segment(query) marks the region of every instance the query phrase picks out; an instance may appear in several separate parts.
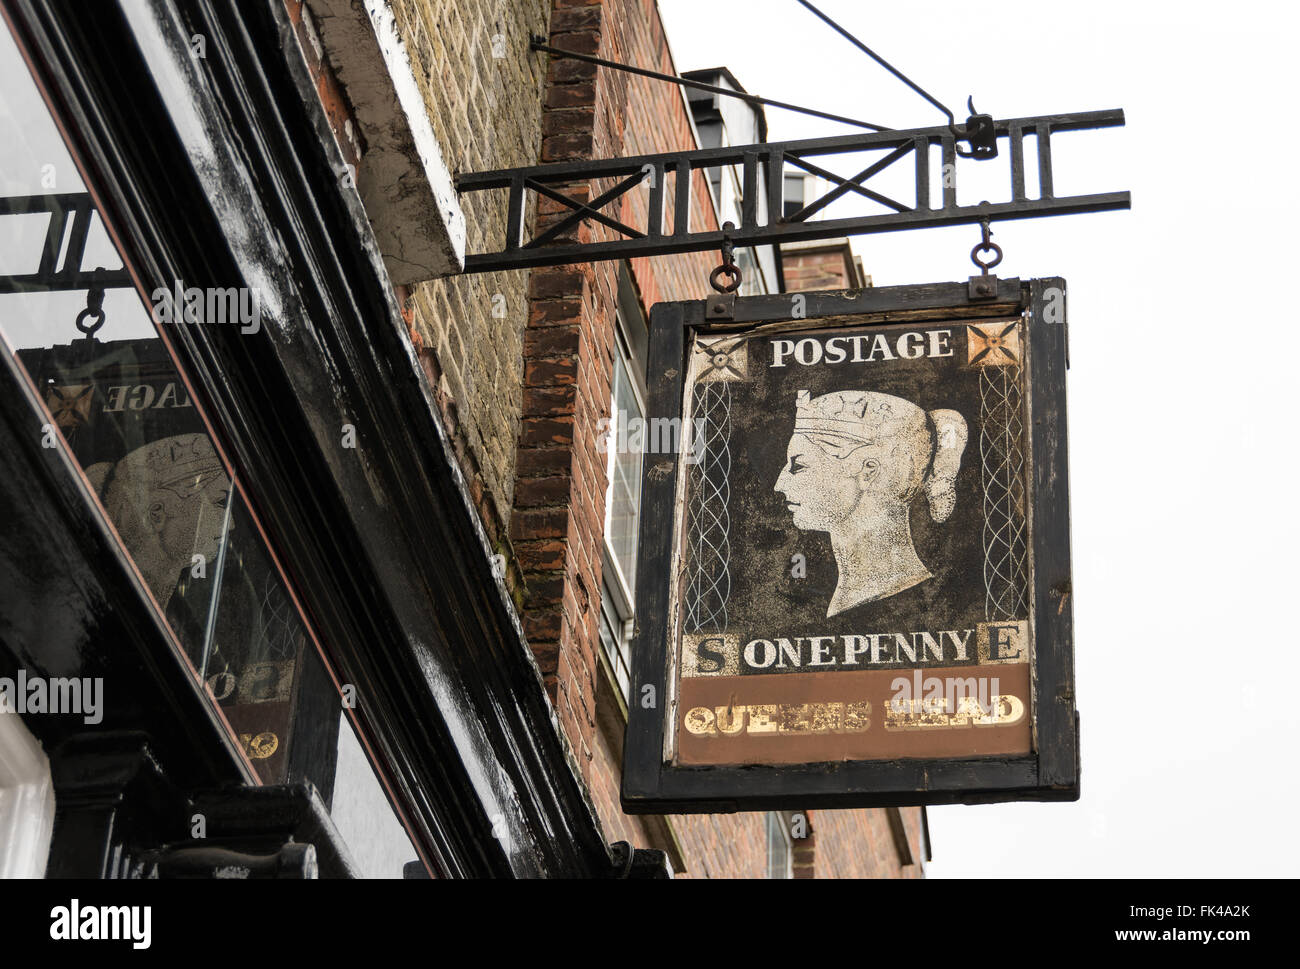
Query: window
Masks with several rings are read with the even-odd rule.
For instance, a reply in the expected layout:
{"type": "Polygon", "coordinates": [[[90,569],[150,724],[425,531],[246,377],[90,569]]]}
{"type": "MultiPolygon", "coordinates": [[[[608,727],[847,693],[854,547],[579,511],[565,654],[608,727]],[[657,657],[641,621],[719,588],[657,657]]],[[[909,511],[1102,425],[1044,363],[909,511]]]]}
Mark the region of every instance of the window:
{"type": "Polygon", "coordinates": [[[787,218],[794,214],[805,206],[806,176],[799,174],[785,174],[783,184],[783,217],[787,218]]]}
{"type": "MultiPolygon", "coordinates": [[[[131,563],[142,594],[163,618],[175,661],[204,692],[211,717],[227,731],[251,785],[311,780],[329,806],[337,788],[342,803],[361,803],[371,815],[389,803],[346,714],[341,717],[337,680],[253,509],[254,505],[167,332],[180,326],[232,327],[254,339],[261,325],[260,296],[237,280],[210,280],[204,289],[179,280],[146,280],[138,288],[126,255],[94,202],[86,173],[66,144],[9,31],[0,29],[0,225],[0,350],[18,360],[32,406],[40,413],[42,445],[67,455],[69,470],[131,563]]],[[[14,864],[31,871],[48,846],[49,786],[12,725],[0,739],[0,872],[14,864]],[[27,855],[5,855],[6,830],[16,819],[36,833],[22,842],[27,855]]],[[[382,834],[385,849],[409,859],[416,852],[390,809],[357,852],[364,864],[382,834]]],[[[401,873],[389,859],[366,869],[377,874],[401,873]]]]}
{"type": "Polygon", "coordinates": [[[288,778],[291,713],[305,680],[315,680],[306,664],[317,660],[310,637],[252,512],[241,482],[163,334],[167,324],[239,325],[239,313],[256,309],[250,294],[237,288],[158,287],[147,302],[136,292],[124,261],[9,34],[0,31],[0,71],[6,93],[16,94],[0,149],[0,166],[7,178],[0,192],[0,213],[7,228],[0,267],[8,282],[0,296],[0,337],[25,370],[35,394],[47,412],[46,446],[66,449],[180,647],[178,659],[202,682],[258,779],[269,784],[288,778]]]}
{"type": "Polygon", "coordinates": [[[648,330],[625,265],[620,272],[618,310],[616,315],[610,425],[606,438],[608,475],[600,630],[602,646],[625,700],[630,692],[630,665],[628,652],[634,609],[644,435],[642,426],[645,416],[645,362],[648,345],[648,330]]]}
{"type": "Polygon", "coordinates": [[[791,879],[793,875],[793,844],[788,816],[781,812],[769,812],[766,816],[767,848],[767,879],[791,879]]]}

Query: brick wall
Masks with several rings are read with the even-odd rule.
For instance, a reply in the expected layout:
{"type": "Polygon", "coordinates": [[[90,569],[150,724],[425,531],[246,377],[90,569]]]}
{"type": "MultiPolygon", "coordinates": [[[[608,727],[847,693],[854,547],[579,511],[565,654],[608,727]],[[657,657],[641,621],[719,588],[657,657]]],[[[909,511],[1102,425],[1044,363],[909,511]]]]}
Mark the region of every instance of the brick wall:
{"type": "MultiPolygon", "coordinates": [[[[605,457],[596,446],[596,422],[609,414],[618,265],[610,262],[535,270],[531,275],[529,321],[524,343],[524,403],[512,537],[527,585],[524,625],[564,731],[576,753],[608,840],[669,849],[686,875],[701,877],[763,877],[766,870],[766,815],[695,815],[662,819],[626,816],[618,804],[625,716],[601,663],[598,623],[606,484],[605,457]]],[[[541,155],[543,162],[636,155],[697,147],[684,98],[675,86],[563,59],[548,64],[541,155]]],[[[555,0],[550,26],[551,45],[666,72],[676,72],[653,0],[555,0]]],[[[824,812],[795,858],[819,876],[896,875],[901,869],[884,812],[824,812]]],[[[657,302],[704,298],[718,253],[698,253],[631,261],[632,278],[645,310],[657,302]]],[[[718,227],[703,171],[694,175],[691,223],[696,228],[718,227]]],[[[632,226],[644,224],[649,188],[641,186],[626,194],[609,214],[632,226]]],[[[584,223],[568,231],[563,242],[618,238],[610,228],[584,223]]],[[[542,200],[537,229],[551,226],[570,211],[559,203],[542,200]]],[[[568,187],[567,194],[587,201],[615,184],[612,180],[568,187]]]]}
{"type": "MultiPolygon", "coordinates": [[[[606,485],[605,456],[597,448],[596,422],[609,414],[618,266],[610,262],[534,270],[529,283],[531,306],[524,346],[524,401],[512,539],[527,585],[524,626],[563,726],[589,783],[597,753],[595,739],[599,636],[597,630],[606,485]]],[[[548,63],[541,154],[542,162],[617,156],[696,147],[684,100],[675,87],[563,58],[548,63]]],[[[652,2],[556,0],[550,24],[552,45],[672,71],[656,7],[652,2]]],[[[701,297],[716,255],[699,253],[667,259],[633,260],[633,276],[643,302],[701,297]]],[[[613,216],[631,224],[644,224],[649,188],[640,187],[624,196],[613,216]]],[[[703,171],[694,175],[694,225],[717,227],[703,171]]],[[[618,238],[610,228],[584,221],[560,237],[563,242],[618,238]]],[[[545,198],[539,206],[537,230],[552,226],[572,210],[545,198]]],[[[615,179],[568,187],[568,195],[586,201],[613,185],[615,179]]]]}
{"type": "MultiPolygon", "coordinates": [[[[509,559],[507,528],[514,498],[516,445],[520,427],[528,275],[523,271],[455,276],[422,283],[400,294],[421,360],[435,387],[442,413],[490,538],[509,559]]],[[[457,173],[536,164],[541,142],[540,119],[544,62],[527,51],[530,35],[546,32],[550,11],[549,0],[389,0],[448,168],[457,173]]],[[[467,224],[467,252],[498,247],[505,234],[505,196],[481,191],[460,197],[467,224]]]]}
{"type": "Polygon", "coordinates": [[[781,260],[787,290],[791,292],[848,288],[856,288],[871,283],[863,274],[861,264],[852,251],[848,240],[843,238],[781,246],[781,260]]]}
{"type": "MultiPolygon", "coordinates": [[[[902,867],[885,809],[842,811],[808,811],[812,860],[812,873],[803,873],[803,877],[832,878],[917,878],[923,875],[918,855],[923,848],[921,836],[921,808],[905,808],[900,811],[914,863],[902,867]]],[[[796,878],[802,874],[796,869],[796,878]]],[[[800,860],[796,851],[796,863],[800,860]]]]}

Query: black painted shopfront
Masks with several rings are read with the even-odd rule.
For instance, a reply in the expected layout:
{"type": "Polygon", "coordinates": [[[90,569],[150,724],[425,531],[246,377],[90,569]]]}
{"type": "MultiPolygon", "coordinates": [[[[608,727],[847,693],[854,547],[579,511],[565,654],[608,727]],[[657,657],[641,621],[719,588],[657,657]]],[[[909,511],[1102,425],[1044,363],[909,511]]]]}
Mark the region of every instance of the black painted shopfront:
{"type": "Polygon", "coordinates": [[[46,876],[102,877],[203,876],[604,876],[632,872],[631,858],[604,844],[461,478],[378,253],[280,4],[184,0],[4,1],[0,47],[10,139],[0,191],[4,283],[0,290],[0,443],[5,473],[0,476],[0,678],[100,684],[98,713],[27,711],[21,721],[48,755],[55,809],[46,876]]]}

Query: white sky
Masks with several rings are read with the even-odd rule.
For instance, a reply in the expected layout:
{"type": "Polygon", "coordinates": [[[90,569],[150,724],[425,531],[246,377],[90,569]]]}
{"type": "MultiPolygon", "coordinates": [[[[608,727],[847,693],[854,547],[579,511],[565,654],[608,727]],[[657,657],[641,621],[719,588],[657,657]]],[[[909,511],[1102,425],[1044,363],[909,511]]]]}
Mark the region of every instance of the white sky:
{"type": "MultiPolygon", "coordinates": [[[[1069,400],[1077,689],[1082,728],[1082,799],[1076,803],[938,807],[929,810],[935,855],[930,877],[1300,875],[1294,816],[1300,786],[1296,739],[1299,634],[1288,609],[1296,602],[1295,357],[1289,348],[1299,321],[1295,302],[1297,197],[1292,172],[1300,135],[1294,122],[1296,7],[1279,3],[981,2],[871,3],[823,0],[817,5],[964,119],[966,96],[996,119],[1123,107],[1127,127],[1059,135],[1052,141],[1057,195],[1131,190],[1133,211],[994,224],[994,239],[1006,250],[1001,276],[1064,276],[1069,284],[1071,357],[1069,400]]],[[[726,65],[749,92],[899,128],[939,124],[944,117],[792,0],[658,0],[680,71],[726,65]]],[[[968,260],[977,226],[856,237],[853,244],[877,286],[964,279],[975,271],[968,260]]],[[[769,138],[779,140],[851,133],[854,128],[769,109],[769,138]]],[[[972,201],[1005,199],[1007,161],[982,163],[992,179],[972,201]]],[[[853,155],[824,164],[846,176],[866,166],[853,155]]],[[[872,210],[847,201],[834,214],[872,210]]]]}

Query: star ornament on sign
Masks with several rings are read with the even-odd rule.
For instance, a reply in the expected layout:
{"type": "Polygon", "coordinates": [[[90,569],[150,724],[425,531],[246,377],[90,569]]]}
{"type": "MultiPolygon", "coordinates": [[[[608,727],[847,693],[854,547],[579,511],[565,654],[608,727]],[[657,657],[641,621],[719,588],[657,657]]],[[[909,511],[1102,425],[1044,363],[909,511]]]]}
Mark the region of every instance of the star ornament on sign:
{"type": "Polygon", "coordinates": [[[994,323],[967,324],[968,334],[968,365],[973,366],[1002,366],[1020,363],[1020,342],[1018,328],[1018,321],[1002,321],[994,323]]]}
{"type": "Polygon", "coordinates": [[[59,387],[52,383],[47,386],[45,401],[58,427],[63,430],[74,429],[88,422],[90,417],[94,385],[70,385],[59,387]]]}
{"type": "Polygon", "coordinates": [[[747,379],[747,361],[746,344],[743,338],[730,338],[722,337],[708,338],[700,337],[695,348],[700,381],[743,381],[747,379]]]}

